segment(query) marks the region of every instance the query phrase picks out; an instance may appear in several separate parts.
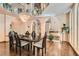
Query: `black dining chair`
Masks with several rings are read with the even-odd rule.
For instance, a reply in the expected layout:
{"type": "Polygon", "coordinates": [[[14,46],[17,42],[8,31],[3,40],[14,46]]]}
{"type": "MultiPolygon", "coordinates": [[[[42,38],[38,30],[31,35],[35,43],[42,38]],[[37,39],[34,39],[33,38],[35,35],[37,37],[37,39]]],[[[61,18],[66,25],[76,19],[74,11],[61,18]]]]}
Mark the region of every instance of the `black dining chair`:
{"type": "Polygon", "coordinates": [[[39,33],[38,37],[37,35],[37,40],[41,40],[41,33],[39,33]]]}
{"type": "Polygon", "coordinates": [[[14,34],[11,34],[15,32],[14,31],[12,32],[11,30],[9,33],[9,46],[10,50],[14,50],[15,45],[16,43],[15,39],[14,34]]]}
{"type": "Polygon", "coordinates": [[[25,36],[27,37],[31,36],[30,35],[29,31],[26,31],[25,36]]]}
{"type": "Polygon", "coordinates": [[[29,42],[26,41],[19,38],[18,34],[16,32],[15,36],[17,45],[16,43],[16,52],[19,48],[19,55],[21,55],[21,48],[24,48],[24,46],[27,46],[29,50],[29,42]]]}
{"type": "Polygon", "coordinates": [[[45,55],[46,53],[46,41],[47,35],[46,32],[44,36],[42,41],[41,39],[40,41],[35,43],[33,46],[33,53],[35,56],[35,46],[37,49],[37,54],[39,54],[41,48],[42,50],[42,57],[43,55],[43,49],[45,49],[45,55]]]}
{"type": "Polygon", "coordinates": [[[31,34],[33,40],[35,40],[36,36],[36,34],[34,30],[31,34]]]}

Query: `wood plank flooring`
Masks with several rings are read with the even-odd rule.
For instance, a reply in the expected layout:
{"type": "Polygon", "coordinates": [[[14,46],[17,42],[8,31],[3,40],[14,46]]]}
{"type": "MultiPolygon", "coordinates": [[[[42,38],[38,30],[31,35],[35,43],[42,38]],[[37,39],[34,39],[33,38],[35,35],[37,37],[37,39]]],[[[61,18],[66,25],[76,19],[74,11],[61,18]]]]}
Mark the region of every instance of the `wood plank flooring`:
{"type": "MultiPolygon", "coordinates": [[[[57,41],[59,42],[53,41],[54,42],[47,41],[47,51],[46,55],[43,56],[76,56],[76,54],[71,47],[67,42],[63,42],[57,41]]],[[[18,53],[17,55],[14,51],[10,51],[9,48],[9,44],[7,43],[0,43],[0,56],[18,56],[18,53]]],[[[22,56],[28,56],[28,54],[29,52],[25,50],[22,50],[22,56]]],[[[41,52],[40,55],[41,57],[41,52]]],[[[32,54],[31,56],[33,56],[32,54]]],[[[36,53],[36,55],[37,55],[37,54],[36,53]]]]}

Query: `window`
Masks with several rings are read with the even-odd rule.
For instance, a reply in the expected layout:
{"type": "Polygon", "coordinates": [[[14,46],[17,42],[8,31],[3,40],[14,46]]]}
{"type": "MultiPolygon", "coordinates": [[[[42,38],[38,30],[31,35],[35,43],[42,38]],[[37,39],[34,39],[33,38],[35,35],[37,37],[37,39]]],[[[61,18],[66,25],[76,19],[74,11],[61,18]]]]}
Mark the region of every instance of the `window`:
{"type": "Polygon", "coordinates": [[[77,35],[78,37],[77,36],[78,40],[77,43],[78,41],[78,51],[79,49],[79,3],[78,5],[78,12],[77,17],[78,15],[77,24],[77,35]]]}
{"type": "Polygon", "coordinates": [[[3,3],[3,7],[8,11],[12,12],[13,10],[12,11],[12,6],[11,5],[7,3],[3,3]]]}

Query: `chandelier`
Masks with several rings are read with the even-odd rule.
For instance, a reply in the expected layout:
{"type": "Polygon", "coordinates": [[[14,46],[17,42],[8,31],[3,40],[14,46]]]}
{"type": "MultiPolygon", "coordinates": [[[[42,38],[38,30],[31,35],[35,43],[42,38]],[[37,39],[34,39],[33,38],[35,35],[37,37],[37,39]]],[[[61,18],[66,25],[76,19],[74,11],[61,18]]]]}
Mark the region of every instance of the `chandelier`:
{"type": "Polygon", "coordinates": [[[40,15],[42,12],[43,11],[39,8],[37,8],[35,7],[32,11],[32,15],[37,16],[35,15],[40,15]]]}
{"type": "Polygon", "coordinates": [[[24,22],[28,21],[31,17],[29,14],[25,13],[20,13],[19,16],[22,22],[24,22]]]}

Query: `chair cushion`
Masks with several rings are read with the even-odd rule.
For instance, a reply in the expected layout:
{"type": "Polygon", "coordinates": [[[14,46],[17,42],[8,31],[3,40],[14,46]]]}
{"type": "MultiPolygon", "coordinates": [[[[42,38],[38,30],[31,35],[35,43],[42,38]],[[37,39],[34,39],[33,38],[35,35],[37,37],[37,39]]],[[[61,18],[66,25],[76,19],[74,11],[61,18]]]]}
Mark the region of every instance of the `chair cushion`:
{"type": "Polygon", "coordinates": [[[36,47],[41,48],[42,48],[42,40],[41,40],[33,45],[36,47]]]}
{"type": "Polygon", "coordinates": [[[13,44],[16,44],[16,41],[14,40],[13,44]]]}
{"type": "Polygon", "coordinates": [[[25,45],[29,44],[29,42],[21,40],[21,46],[25,46],[25,45]]]}

